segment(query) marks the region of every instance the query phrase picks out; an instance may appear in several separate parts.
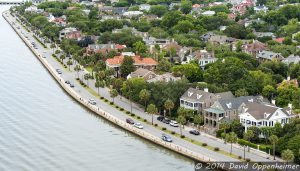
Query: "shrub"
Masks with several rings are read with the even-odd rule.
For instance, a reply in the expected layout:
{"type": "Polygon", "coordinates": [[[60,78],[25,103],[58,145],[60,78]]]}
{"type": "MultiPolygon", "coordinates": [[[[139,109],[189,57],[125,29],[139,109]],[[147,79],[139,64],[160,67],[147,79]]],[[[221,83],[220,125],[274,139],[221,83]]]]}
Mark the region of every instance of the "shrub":
{"type": "Polygon", "coordinates": [[[155,127],[159,126],[157,125],[159,124],[154,124],[155,127]]]}
{"type": "Polygon", "coordinates": [[[184,138],[185,138],[185,135],[182,135],[179,137],[184,138]]]}
{"type": "Polygon", "coordinates": [[[114,106],[118,109],[120,107],[118,106],[114,106]]]}
{"type": "Polygon", "coordinates": [[[131,113],[131,116],[134,117],[136,115],[133,113],[131,113]]]}
{"type": "Polygon", "coordinates": [[[126,111],[126,114],[130,114],[130,112],[128,111],[126,111]]]}
{"type": "Polygon", "coordinates": [[[250,158],[246,158],[246,162],[250,162],[251,161],[250,158]]]}
{"type": "Polygon", "coordinates": [[[124,111],[124,108],[120,108],[120,111],[124,111]]]}
{"type": "Polygon", "coordinates": [[[207,143],[203,143],[202,146],[205,146],[203,147],[207,146],[207,143]]]}
{"type": "Polygon", "coordinates": [[[101,96],[100,99],[104,99],[105,98],[101,96]]]}
{"type": "Polygon", "coordinates": [[[238,159],[242,159],[242,156],[238,156],[238,159]]]}
{"type": "Polygon", "coordinates": [[[147,119],[142,120],[145,122],[147,122],[147,119]]]}
{"type": "Polygon", "coordinates": [[[79,80],[79,78],[76,78],[76,80],[79,80]]]}
{"type": "Polygon", "coordinates": [[[214,150],[215,151],[219,151],[220,150],[219,147],[215,147],[214,150]]]}
{"type": "Polygon", "coordinates": [[[108,100],[106,99],[103,101],[108,102],[108,100]]]}
{"type": "Polygon", "coordinates": [[[176,133],[174,131],[170,131],[172,132],[170,133],[174,135],[176,133]]]}
{"type": "Polygon", "coordinates": [[[140,116],[137,116],[137,119],[140,119],[140,116]]]}
{"type": "Polygon", "coordinates": [[[238,139],[238,144],[243,145],[244,145],[257,149],[257,145],[248,141],[247,141],[243,139],[238,139]]]}
{"type": "Polygon", "coordinates": [[[167,128],[165,127],[163,127],[162,130],[167,130],[167,128]]]}
{"type": "Polygon", "coordinates": [[[113,105],[115,103],[111,102],[110,101],[110,105],[113,105]]]}

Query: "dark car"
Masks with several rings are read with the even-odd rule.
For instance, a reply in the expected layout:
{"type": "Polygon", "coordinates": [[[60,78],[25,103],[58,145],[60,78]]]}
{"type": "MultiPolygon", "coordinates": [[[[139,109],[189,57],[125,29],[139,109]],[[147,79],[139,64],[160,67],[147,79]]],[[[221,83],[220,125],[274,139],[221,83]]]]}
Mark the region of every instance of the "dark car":
{"type": "Polygon", "coordinates": [[[70,82],[70,86],[71,88],[75,87],[73,83],[72,85],[70,82]]]}
{"type": "Polygon", "coordinates": [[[126,121],[126,122],[130,124],[134,124],[134,122],[131,118],[127,118],[126,121]]]}
{"type": "Polygon", "coordinates": [[[200,132],[196,130],[190,130],[189,133],[195,135],[200,135],[200,132]]]}
{"type": "Polygon", "coordinates": [[[70,84],[70,81],[66,80],[68,81],[65,81],[66,84],[70,84]]]}
{"type": "Polygon", "coordinates": [[[168,142],[172,142],[172,140],[170,136],[165,134],[162,134],[162,140],[168,142]]]}
{"type": "Polygon", "coordinates": [[[161,121],[164,122],[162,123],[169,124],[171,120],[167,118],[165,118],[161,121]]]}
{"type": "Polygon", "coordinates": [[[161,116],[161,115],[157,117],[158,122],[159,121],[162,121],[164,118],[164,116],[161,116]]]}

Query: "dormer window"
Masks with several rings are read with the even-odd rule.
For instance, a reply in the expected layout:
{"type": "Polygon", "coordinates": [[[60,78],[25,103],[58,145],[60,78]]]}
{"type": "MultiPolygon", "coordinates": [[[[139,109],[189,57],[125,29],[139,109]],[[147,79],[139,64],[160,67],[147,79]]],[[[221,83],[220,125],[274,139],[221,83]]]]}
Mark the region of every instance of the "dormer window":
{"type": "Polygon", "coordinates": [[[188,92],[188,97],[191,97],[193,94],[193,92],[188,92]]]}
{"type": "Polygon", "coordinates": [[[233,108],[232,107],[232,103],[231,102],[226,104],[229,109],[233,108]]]}
{"type": "Polygon", "coordinates": [[[197,99],[199,99],[203,96],[202,95],[197,94],[197,99]]]}

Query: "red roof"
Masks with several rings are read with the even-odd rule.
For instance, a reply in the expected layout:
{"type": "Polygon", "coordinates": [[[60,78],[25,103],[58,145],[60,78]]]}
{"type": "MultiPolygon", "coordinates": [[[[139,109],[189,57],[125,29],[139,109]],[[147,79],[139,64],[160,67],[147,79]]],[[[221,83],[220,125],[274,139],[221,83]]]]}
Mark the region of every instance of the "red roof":
{"type": "Polygon", "coordinates": [[[122,49],[126,48],[126,45],[124,45],[116,44],[115,47],[117,49],[122,49]]]}
{"type": "MultiPolygon", "coordinates": [[[[134,61],[134,64],[137,65],[157,65],[157,63],[154,59],[150,58],[144,58],[139,56],[135,56],[133,57],[132,57],[134,61]]],[[[124,56],[116,56],[113,58],[107,59],[106,62],[107,64],[112,65],[119,65],[123,62],[124,56]]]]}
{"type": "Polygon", "coordinates": [[[275,41],[279,43],[283,43],[284,39],[283,37],[279,38],[276,38],[275,41]]]}

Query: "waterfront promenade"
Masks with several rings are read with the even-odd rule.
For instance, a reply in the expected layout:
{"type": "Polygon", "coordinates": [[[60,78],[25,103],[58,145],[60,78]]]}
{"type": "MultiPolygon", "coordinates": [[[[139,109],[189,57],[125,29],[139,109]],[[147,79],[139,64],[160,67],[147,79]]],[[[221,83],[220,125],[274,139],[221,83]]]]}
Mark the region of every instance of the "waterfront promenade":
{"type": "MultiPolygon", "coordinates": [[[[48,70],[52,75],[58,82],[73,98],[77,100],[84,105],[103,117],[128,130],[151,141],[170,149],[197,160],[203,161],[204,162],[217,160],[218,161],[237,161],[239,160],[230,157],[199,146],[197,146],[184,140],[172,136],[174,143],[169,143],[163,142],[160,138],[160,136],[163,132],[149,125],[144,125],[145,129],[143,130],[139,130],[124,122],[129,116],[98,99],[96,99],[97,103],[97,106],[89,105],[87,99],[95,97],[74,80],[78,75],[74,72],[70,72],[63,68],[51,55],[52,49],[44,48],[33,38],[31,33],[29,33],[19,25],[13,17],[7,13],[3,15],[8,17],[6,18],[10,23],[15,22],[14,28],[19,35],[48,70]],[[75,84],[75,88],[70,88],[66,83],[65,85],[64,80],[68,80],[75,84]],[[62,75],[57,74],[54,69],[60,69],[63,71],[62,75]],[[31,42],[35,42],[38,46],[37,50],[32,47],[31,42]],[[21,29],[17,29],[18,26],[21,29]]],[[[229,145],[224,144],[218,140],[211,137],[207,137],[199,136],[202,142],[206,142],[211,143],[217,147],[226,149],[229,145]]],[[[251,153],[246,156],[254,161],[269,161],[263,154],[259,155],[253,154],[251,153]]],[[[234,153],[242,156],[242,150],[238,148],[234,149],[234,153]]],[[[101,95],[105,97],[109,98],[109,95],[101,91],[101,95]]],[[[149,115],[141,116],[149,121],[149,115]]],[[[118,103],[123,102],[120,100],[115,104],[119,105],[118,103]]],[[[134,112],[136,114],[136,106],[134,112]]],[[[128,105],[127,108],[128,111],[128,105]]]]}

